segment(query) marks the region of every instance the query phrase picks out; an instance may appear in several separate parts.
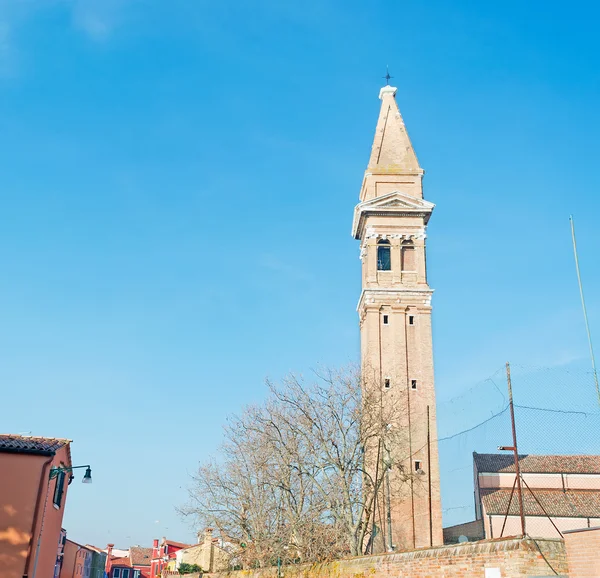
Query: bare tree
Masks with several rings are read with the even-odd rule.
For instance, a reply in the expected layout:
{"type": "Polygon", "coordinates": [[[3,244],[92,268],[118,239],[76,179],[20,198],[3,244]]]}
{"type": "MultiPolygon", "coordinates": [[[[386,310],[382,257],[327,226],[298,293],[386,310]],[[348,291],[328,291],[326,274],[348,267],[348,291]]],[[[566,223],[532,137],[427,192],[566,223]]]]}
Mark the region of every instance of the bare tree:
{"type": "MultiPolygon", "coordinates": [[[[182,509],[183,514],[196,516],[200,523],[216,527],[227,541],[237,545],[236,555],[246,567],[270,565],[280,560],[309,562],[362,554],[371,535],[377,501],[381,504],[386,472],[395,465],[390,457],[403,440],[403,428],[390,426],[401,422],[399,403],[383,403],[381,383],[365,383],[356,367],[342,370],[321,370],[309,381],[292,373],[278,384],[267,382],[270,393],[264,405],[247,407],[240,416],[232,417],[225,428],[225,437],[218,460],[202,464],[193,479],[189,504],[182,509]]],[[[410,475],[399,471],[394,478],[406,481],[410,475]]]]}

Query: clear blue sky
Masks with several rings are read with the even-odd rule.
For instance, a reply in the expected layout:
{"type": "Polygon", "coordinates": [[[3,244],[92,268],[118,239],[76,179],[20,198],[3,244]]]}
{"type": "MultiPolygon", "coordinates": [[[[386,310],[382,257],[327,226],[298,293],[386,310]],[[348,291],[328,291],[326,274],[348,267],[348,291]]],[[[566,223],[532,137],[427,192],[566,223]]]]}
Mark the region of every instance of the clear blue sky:
{"type": "Polygon", "coordinates": [[[65,525],[72,540],[99,544],[150,544],[154,536],[188,541],[193,534],[175,513],[196,463],[216,450],[226,415],[264,396],[263,378],[306,369],[319,363],[338,365],[357,359],[359,338],[355,306],[360,292],[358,246],[350,235],[351,217],[368,157],[379,107],[378,94],[387,63],[399,89],[397,98],[426,176],[425,197],[438,204],[429,226],[429,279],[434,289],[434,346],[439,399],[450,398],[499,369],[505,360],[547,366],[583,360],[587,354],[571,251],[568,214],[575,214],[591,319],[600,340],[598,198],[600,9],[595,2],[440,0],[421,2],[310,0],[304,2],[167,0],[0,0],[0,301],[0,378],[3,406],[1,431],[72,438],[74,462],[93,465],[94,485],[71,485],[65,525]]]}

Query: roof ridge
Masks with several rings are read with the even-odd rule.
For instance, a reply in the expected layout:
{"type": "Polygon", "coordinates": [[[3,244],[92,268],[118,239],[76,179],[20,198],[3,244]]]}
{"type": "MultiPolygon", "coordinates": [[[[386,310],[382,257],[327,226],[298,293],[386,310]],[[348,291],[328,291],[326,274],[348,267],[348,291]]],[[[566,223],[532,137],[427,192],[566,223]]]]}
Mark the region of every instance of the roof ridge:
{"type": "Polygon", "coordinates": [[[6,437],[24,439],[39,439],[49,441],[55,441],[60,442],[71,443],[74,441],[66,438],[55,437],[32,435],[15,434],[9,433],[3,433],[5,434],[0,433],[0,437],[6,437]]]}

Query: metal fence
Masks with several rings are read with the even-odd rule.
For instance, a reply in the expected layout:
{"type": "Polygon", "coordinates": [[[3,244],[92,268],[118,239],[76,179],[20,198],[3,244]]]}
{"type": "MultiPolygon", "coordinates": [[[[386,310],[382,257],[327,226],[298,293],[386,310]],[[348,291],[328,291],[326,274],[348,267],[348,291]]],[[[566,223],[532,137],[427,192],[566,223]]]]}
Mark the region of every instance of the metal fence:
{"type": "Polygon", "coordinates": [[[549,368],[512,366],[510,371],[514,401],[514,422],[519,459],[515,460],[511,414],[505,366],[458,397],[438,401],[438,431],[445,540],[450,542],[526,534],[532,537],[560,538],[564,531],[600,525],[600,407],[593,373],[583,366],[571,364],[566,366],[549,368]]]}

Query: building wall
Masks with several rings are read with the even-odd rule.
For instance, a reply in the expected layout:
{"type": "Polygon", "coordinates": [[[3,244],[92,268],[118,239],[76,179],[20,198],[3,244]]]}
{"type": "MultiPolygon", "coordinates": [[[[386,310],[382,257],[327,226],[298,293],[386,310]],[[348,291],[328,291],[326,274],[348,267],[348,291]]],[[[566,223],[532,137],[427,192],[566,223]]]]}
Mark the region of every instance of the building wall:
{"type": "MultiPolygon", "coordinates": [[[[283,575],[287,578],[355,578],[359,577],[380,578],[396,577],[427,578],[434,576],[442,576],[446,578],[486,578],[486,570],[497,569],[501,578],[514,578],[550,576],[555,574],[565,576],[567,572],[567,559],[563,540],[538,540],[537,545],[530,539],[504,539],[417,550],[410,552],[386,554],[342,560],[334,562],[310,566],[304,565],[283,567],[283,575]]],[[[277,578],[277,568],[269,568],[264,570],[231,572],[210,575],[214,578],[277,578]]]]}
{"type": "Polygon", "coordinates": [[[151,574],[150,566],[134,566],[133,569],[139,572],[139,578],[150,578],[151,574]]]}
{"type": "MultiPolygon", "coordinates": [[[[549,519],[545,517],[525,516],[525,525],[526,533],[535,538],[559,538],[558,532],[554,527],[549,519]]],[[[561,532],[586,528],[600,523],[600,519],[590,518],[566,518],[552,517],[552,520],[561,532]]],[[[486,536],[490,538],[500,538],[505,516],[486,516],[484,518],[486,536]]],[[[521,535],[522,531],[521,524],[521,520],[519,516],[508,516],[503,536],[505,537],[521,535]]]]}
{"type": "Polygon", "coordinates": [[[67,538],[64,545],[62,568],[61,567],[60,578],[74,578],[75,574],[75,569],[76,559],[80,546],[67,538]]]}
{"type": "Polygon", "coordinates": [[[590,528],[581,531],[567,532],[564,537],[569,568],[569,578],[598,578],[600,575],[600,527],[590,528]]]}
{"type": "Polygon", "coordinates": [[[25,575],[32,576],[44,505],[46,500],[46,513],[44,521],[44,529],[39,551],[36,578],[52,577],[56,561],[67,490],[65,483],[61,509],[54,509],[52,502],[54,483],[48,479],[51,466],[59,466],[61,462],[70,465],[67,448],[60,449],[54,457],[13,453],[0,453],[0,527],[0,566],[2,570],[2,578],[21,578],[25,575]],[[36,509],[36,502],[40,485],[42,486],[41,499],[37,509],[38,513],[36,527],[32,530],[36,509]],[[28,552],[30,552],[28,568],[25,568],[28,552]]]}
{"type": "Polygon", "coordinates": [[[203,543],[191,547],[183,549],[177,552],[177,568],[181,563],[186,563],[191,565],[196,564],[204,570],[208,572],[211,570],[210,565],[210,551],[207,552],[207,549],[203,543]]]}
{"type": "Polygon", "coordinates": [[[470,541],[476,541],[484,538],[484,530],[483,519],[473,521],[449,527],[443,529],[444,543],[447,544],[458,543],[459,537],[464,535],[470,541]]]}
{"type": "Polygon", "coordinates": [[[32,535],[32,528],[36,499],[41,480],[41,475],[44,464],[49,458],[42,456],[8,453],[0,453],[0,470],[2,474],[0,478],[0,562],[5,578],[22,578],[24,571],[24,566],[32,535]]]}
{"type": "MultiPolygon", "coordinates": [[[[536,474],[524,473],[522,476],[527,485],[533,489],[574,489],[596,490],[600,489],[600,475],[588,474],[536,474]]],[[[499,488],[512,489],[515,478],[515,473],[479,473],[479,487],[482,489],[495,489],[499,488]]]]}
{"type": "Polygon", "coordinates": [[[104,578],[104,574],[106,562],[106,554],[97,552],[92,552],[92,558],[90,574],[90,578],[104,578]]]}
{"type": "MultiPolygon", "coordinates": [[[[57,479],[50,480],[46,477],[44,481],[46,488],[41,504],[42,512],[39,517],[35,532],[35,542],[42,528],[42,517],[43,519],[43,530],[35,578],[45,578],[45,576],[51,576],[55,565],[58,545],[64,512],[67,499],[68,485],[65,480],[64,489],[60,509],[53,504],[53,497],[57,479]],[[44,506],[45,501],[45,515],[42,515],[44,506]]],[[[52,461],[52,467],[58,467],[62,465],[68,467],[72,466],[67,446],[58,450],[52,461]]],[[[36,554],[35,555],[36,546],[34,543],[29,575],[32,578],[36,554]]]]}
{"type": "Polygon", "coordinates": [[[66,535],[66,530],[63,528],[61,531],[59,538],[59,544],[58,548],[56,564],[55,565],[53,578],[60,578],[60,572],[61,574],[64,558],[64,549],[67,539],[66,535]]]}
{"type": "MultiPolygon", "coordinates": [[[[63,561],[60,578],[99,578],[92,576],[92,566],[93,558],[95,553],[87,548],[67,539],[65,543],[63,561]]],[[[102,573],[99,577],[102,578],[102,573]]]]}
{"type": "Polygon", "coordinates": [[[77,553],[75,561],[75,566],[74,571],[73,578],[90,578],[91,571],[92,555],[91,551],[84,547],[80,547],[77,553]]]}
{"type": "Polygon", "coordinates": [[[196,564],[202,568],[205,572],[209,572],[225,570],[229,568],[229,554],[219,546],[219,538],[212,539],[212,533],[206,532],[205,539],[201,543],[191,547],[183,549],[177,552],[177,569],[181,563],[186,563],[191,565],[196,564]]]}

